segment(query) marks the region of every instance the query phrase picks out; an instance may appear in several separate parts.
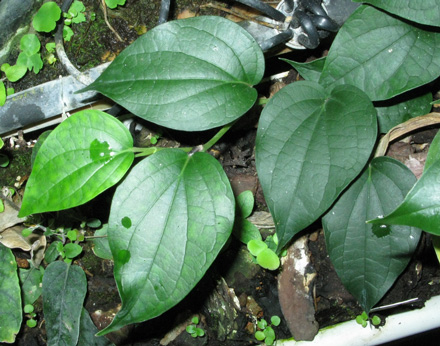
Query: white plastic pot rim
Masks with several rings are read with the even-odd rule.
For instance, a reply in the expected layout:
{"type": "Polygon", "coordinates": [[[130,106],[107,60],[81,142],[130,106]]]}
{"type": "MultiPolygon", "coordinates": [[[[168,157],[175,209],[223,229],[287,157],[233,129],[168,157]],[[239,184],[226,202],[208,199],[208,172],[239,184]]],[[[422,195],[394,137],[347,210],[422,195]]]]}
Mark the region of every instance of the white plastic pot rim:
{"type": "Polygon", "coordinates": [[[428,300],[423,308],[388,316],[384,326],[378,328],[368,325],[365,329],[353,320],[322,329],[318,333],[313,341],[278,340],[275,346],[316,346],[320,345],[357,346],[362,346],[377,345],[403,338],[440,327],[440,320],[438,316],[440,309],[440,296],[435,296],[428,300]]]}

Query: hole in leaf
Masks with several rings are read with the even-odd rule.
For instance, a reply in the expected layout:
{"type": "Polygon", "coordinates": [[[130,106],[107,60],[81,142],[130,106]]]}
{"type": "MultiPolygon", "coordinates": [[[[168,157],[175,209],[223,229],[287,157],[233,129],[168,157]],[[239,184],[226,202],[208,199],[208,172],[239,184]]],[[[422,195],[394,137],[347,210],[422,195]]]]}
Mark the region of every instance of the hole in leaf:
{"type": "Polygon", "coordinates": [[[117,260],[122,264],[126,264],[129,260],[131,256],[130,251],[126,250],[120,250],[117,255],[117,260]]]}
{"type": "Polygon", "coordinates": [[[108,142],[104,141],[102,142],[97,139],[96,139],[92,141],[92,142],[89,149],[91,159],[95,162],[104,161],[108,161],[111,159],[112,155],[111,149],[108,142]]]}
{"type": "Polygon", "coordinates": [[[390,234],[391,232],[391,228],[387,225],[381,224],[383,225],[373,224],[372,227],[372,231],[374,235],[378,238],[381,238],[386,236],[390,234]]]}
{"type": "Polygon", "coordinates": [[[132,226],[132,223],[130,218],[129,217],[125,217],[121,219],[121,222],[124,227],[128,229],[132,226]]]}

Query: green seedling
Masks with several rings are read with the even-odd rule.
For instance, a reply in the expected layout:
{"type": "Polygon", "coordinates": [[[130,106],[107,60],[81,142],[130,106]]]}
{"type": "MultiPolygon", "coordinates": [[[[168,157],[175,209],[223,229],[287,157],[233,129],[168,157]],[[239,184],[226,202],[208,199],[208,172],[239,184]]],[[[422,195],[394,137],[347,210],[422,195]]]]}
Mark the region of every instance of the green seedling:
{"type": "Polygon", "coordinates": [[[59,254],[64,260],[67,263],[71,263],[73,259],[74,258],[78,256],[82,251],[82,247],[78,244],[74,243],[68,243],[63,245],[62,242],[58,242],[56,245],[57,250],[59,254]]]}
{"type": "Polygon", "coordinates": [[[27,67],[23,65],[18,64],[14,65],[9,65],[11,64],[5,63],[1,66],[0,70],[4,72],[6,76],[7,79],[11,82],[15,82],[22,78],[26,73],[27,71],[27,67]]]}
{"type": "Polygon", "coordinates": [[[37,322],[35,318],[36,317],[36,313],[34,311],[34,306],[30,304],[28,304],[24,306],[23,310],[26,315],[27,319],[26,323],[29,328],[34,328],[37,324],[37,322]]]}
{"type": "Polygon", "coordinates": [[[280,260],[278,256],[274,251],[270,249],[266,243],[261,240],[257,240],[253,239],[253,240],[249,241],[247,245],[248,249],[252,255],[256,257],[257,263],[262,267],[269,270],[275,270],[279,268],[280,264],[280,260]]]}
{"type": "Polygon", "coordinates": [[[374,316],[370,319],[370,318],[366,312],[365,311],[360,315],[356,316],[356,322],[361,325],[364,329],[367,325],[369,320],[374,326],[379,326],[381,323],[381,319],[380,317],[376,315],[374,316]]]}
{"type": "Polygon", "coordinates": [[[32,23],[35,30],[41,32],[45,32],[50,33],[55,29],[57,21],[61,18],[61,10],[57,4],[52,1],[50,1],[43,4],[34,17],[32,23]]]}
{"type": "Polygon", "coordinates": [[[77,24],[86,21],[85,12],[86,9],[84,5],[81,1],[74,1],[70,7],[67,13],[62,13],[65,18],[63,30],[63,39],[66,41],[70,41],[74,33],[70,26],[73,23],[77,24]]]}
{"type": "Polygon", "coordinates": [[[48,53],[45,57],[46,62],[51,65],[53,65],[57,60],[55,56],[56,46],[55,42],[50,42],[46,44],[45,47],[48,53]]]}
{"type": "Polygon", "coordinates": [[[40,52],[41,46],[40,42],[38,38],[35,34],[27,34],[22,37],[20,41],[20,48],[22,52],[19,55],[17,59],[17,65],[21,65],[25,66],[29,71],[33,70],[36,75],[39,72],[43,66],[43,62],[41,58],[40,52]]]}
{"type": "Polygon", "coordinates": [[[244,191],[236,197],[236,214],[233,231],[233,235],[240,241],[246,245],[251,240],[262,240],[262,238],[258,228],[248,220],[246,218],[251,215],[255,204],[253,195],[251,191],[247,190],[248,191],[244,191]]]}
{"type": "Polygon", "coordinates": [[[70,7],[67,13],[62,14],[66,18],[64,22],[65,25],[70,25],[73,23],[79,23],[84,22],[86,21],[85,12],[86,9],[84,5],[81,1],[74,1],[70,7]]]}
{"type": "Polygon", "coordinates": [[[196,326],[199,324],[199,319],[196,315],[196,317],[193,317],[191,321],[191,324],[186,327],[186,331],[194,338],[201,337],[203,337],[205,334],[204,330],[196,326]]]}
{"type": "MultiPolygon", "coordinates": [[[[192,148],[137,148],[129,131],[119,120],[104,112],[87,109],[73,115],[56,127],[47,138],[36,157],[19,213],[20,217],[72,208],[88,202],[112,186],[116,186],[108,221],[108,238],[115,265],[114,274],[123,306],[110,325],[98,333],[103,335],[135,322],[146,321],[168,310],[182,300],[200,280],[227,242],[234,224],[236,205],[228,177],[219,162],[206,152],[257,102],[258,94],[256,87],[264,76],[265,64],[263,52],[250,34],[238,25],[220,17],[196,17],[165,23],[150,30],[119,55],[98,79],[81,91],[100,92],[142,119],[173,130],[196,132],[220,128],[211,139],[192,148]],[[148,270],[140,271],[148,262],[148,270]],[[63,191],[75,191],[67,196],[63,191]],[[173,271],[168,268],[188,268],[173,271]]],[[[366,221],[393,212],[417,181],[407,167],[397,161],[372,152],[378,146],[379,132],[386,133],[397,124],[430,111],[432,95],[414,99],[409,91],[431,83],[440,76],[440,52],[422,47],[436,47],[439,41],[438,18],[428,19],[420,4],[410,14],[403,8],[375,1],[376,6],[362,5],[347,20],[337,34],[324,63],[311,74],[304,75],[306,81],[295,82],[281,89],[267,102],[259,118],[255,149],[255,163],[266,201],[275,223],[278,242],[275,253],[279,254],[298,234],[322,217],[328,253],[342,281],[367,312],[378,302],[406,266],[417,245],[421,231],[410,227],[393,227],[393,235],[375,237],[366,221]],[[396,100],[398,94],[404,102],[397,105],[398,117],[388,119],[397,110],[392,107],[376,107],[374,101],[396,100]],[[399,112],[407,107],[423,113],[399,112]],[[396,40],[404,31],[406,40],[396,40]]],[[[434,206],[438,206],[436,173],[440,166],[438,151],[434,150],[433,159],[417,194],[421,207],[427,203],[426,193],[434,206]]],[[[276,268],[279,262],[259,238],[248,242],[257,257],[269,252],[273,260],[267,267],[276,268]]],[[[55,279],[65,273],[75,275],[80,268],[60,262],[49,264],[55,279]]],[[[439,231],[437,213],[427,215],[435,219],[421,226],[432,226],[434,234],[439,231]]],[[[50,291],[53,280],[47,279],[47,297],[60,295],[59,291],[50,291]]],[[[58,326],[58,313],[52,320],[46,319],[46,328],[58,326]]],[[[423,220],[423,215],[416,216],[406,208],[403,217],[423,220]]],[[[1,264],[6,266],[12,263],[8,258],[1,264]]],[[[82,296],[74,303],[83,302],[82,296]]],[[[385,218],[377,221],[381,226],[385,218]]]]}
{"type": "Polygon", "coordinates": [[[110,8],[113,9],[117,7],[119,4],[119,6],[123,6],[125,4],[126,0],[105,0],[106,5],[110,8]]]}
{"type": "Polygon", "coordinates": [[[273,328],[273,326],[277,326],[280,324],[281,320],[278,316],[272,316],[271,318],[271,322],[269,325],[265,319],[260,319],[262,320],[258,321],[257,326],[259,330],[255,332],[255,338],[259,341],[264,341],[266,345],[273,345],[276,338],[275,332],[273,328]]]}

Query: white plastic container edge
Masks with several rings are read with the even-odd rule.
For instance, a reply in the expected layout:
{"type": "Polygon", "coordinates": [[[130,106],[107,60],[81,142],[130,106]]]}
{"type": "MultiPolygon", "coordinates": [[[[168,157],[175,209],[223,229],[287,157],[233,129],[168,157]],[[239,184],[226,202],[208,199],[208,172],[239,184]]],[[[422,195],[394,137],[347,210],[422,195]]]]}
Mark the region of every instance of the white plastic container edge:
{"type": "Polygon", "coordinates": [[[318,333],[313,341],[278,340],[276,346],[350,346],[363,346],[378,345],[417,334],[440,327],[440,320],[439,316],[440,310],[440,296],[435,296],[428,300],[423,308],[397,314],[387,317],[385,325],[379,328],[368,325],[365,329],[353,320],[322,329],[318,333]]]}

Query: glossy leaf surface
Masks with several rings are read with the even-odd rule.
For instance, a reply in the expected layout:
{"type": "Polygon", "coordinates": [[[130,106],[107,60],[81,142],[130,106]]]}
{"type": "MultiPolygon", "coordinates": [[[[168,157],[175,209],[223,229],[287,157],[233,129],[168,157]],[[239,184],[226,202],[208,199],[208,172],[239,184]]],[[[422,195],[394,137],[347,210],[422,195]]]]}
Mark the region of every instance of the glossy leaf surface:
{"type": "Polygon", "coordinates": [[[370,155],[377,137],[377,127],[376,112],[371,102],[363,92],[352,86],[339,86],[329,92],[317,83],[304,81],[291,84],[283,88],[268,102],[261,115],[257,136],[256,151],[256,164],[266,201],[273,217],[279,241],[278,250],[282,249],[293,236],[311,224],[327,210],[341,192],[362,170],[370,155]]]}
{"type": "Polygon", "coordinates": [[[87,110],[73,114],[53,130],[41,146],[34,163],[32,172],[27,184],[22,206],[19,215],[22,217],[34,213],[67,209],[85,203],[116,183],[122,178],[130,167],[135,155],[131,152],[124,152],[124,150],[132,148],[133,144],[132,136],[122,123],[106,113],[94,110],[87,110]]]}
{"type": "Polygon", "coordinates": [[[98,331],[88,312],[85,308],[82,308],[80,320],[80,331],[77,346],[113,346],[115,345],[104,337],[96,337],[95,335],[98,331]]]}
{"type": "Polygon", "coordinates": [[[351,84],[363,90],[373,101],[384,100],[432,81],[440,75],[440,44],[440,32],[430,31],[411,25],[407,22],[398,19],[370,6],[360,6],[348,19],[338,33],[330,49],[320,80],[323,85],[351,84]]]}
{"type": "Polygon", "coordinates": [[[84,271],[78,266],[67,264],[61,261],[57,261],[50,264],[46,269],[43,279],[43,308],[47,338],[47,345],[76,345],[78,340],[81,314],[84,299],[87,292],[87,282],[84,271]]]}
{"type": "Polygon", "coordinates": [[[376,107],[379,124],[379,129],[380,133],[387,133],[392,128],[412,118],[429,113],[431,108],[432,94],[428,93],[414,98],[400,100],[400,99],[381,102],[375,105],[376,107]]]}
{"type": "Polygon", "coordinates": [[[22,321],[22,309],[21,296],[18,276],[17,271],[17,266],[14,255],[10,249],[0,244],[0,343],[14,343],[16,335],[20,329],[22,321]]]}
{"type": "Polygon", "coordinates": [[[353,296],[357,298],[363,309],[367,312],[381,299],[407,265],[418,243],[421,233],[419,229],[403,226],[384,226],[367,224],[366,220],[385,214],[394,209],[403,199],[405,195],[417,179],[408,168],[396,160],[386,157],[381,157],[374,159],[362,175],[344,192],[336,203],[323,218],[323,223],[328,253],[338,275],[344,285],[353,296]]]}
{"type": "Polygon", "coordinates": [[[374,224],[403,225],[418,227],[425,231],[436,235],[440,235],[440,157],[440,136],[437,134],[430,147],[423,174],[405,198],[403,202],[394,210],[384,217],[369,221],[374,224]]]}
{"type": "Polygon", "coordinates": [[[437,10],[440,8],[440,0],[397,0],[393,1],[387,0],[352,0],[355,2],[369,3],[376,7],[381,8],[393,14],[418,23],[434,26],[440,26],[440,11],[437,10]]]}
{"type": "Polygon", "coordinates": [[[111,324],[99,334],[103,335],[127,324],[144,321],[160,315],[184,298],[202,277],[230,236],[234,220],[234,198],[229,181],[220,164],[211,156],[205,153],[196,153],[190,156],[178,149],[165,149],[143,160],[133,168],[122,184],[118,186],[112,204],[109,222],[108,234],[109,242],[115,263],[114,274],[122,302],[122,307],[111,324]],[[127,219],[131,220],[130,224],[123,225],[127,219]]]}
{"type": "Polygon", "coordinates": [[[301,63],[286,59],[280,59],[288,63],[299,72],[299,73],[305,80],[318,82],[320,78],[323,68],[325,64],[325,57],[317,59],[310,62],[301,63]]]}
{"type": "Polygon", "coordinates": [[[167,127],[187,131],[205,130],[229,123],[241,116],[253,105],[257,97],[257,91],[252,87],[261,80],[264,70],[264,58],[261,50],[251,35],[235,23],[220,17],[198,17],[169,22],[156,27],[142,36],[120,54],[98,79],[84,90],[96,90],[112,99],[133,113],[149,121],[167,127]]]}

